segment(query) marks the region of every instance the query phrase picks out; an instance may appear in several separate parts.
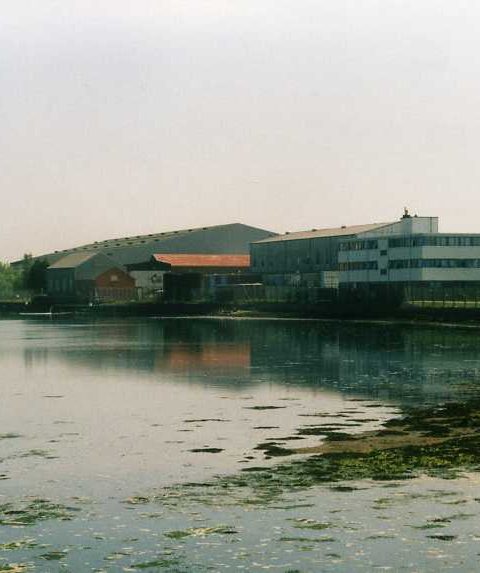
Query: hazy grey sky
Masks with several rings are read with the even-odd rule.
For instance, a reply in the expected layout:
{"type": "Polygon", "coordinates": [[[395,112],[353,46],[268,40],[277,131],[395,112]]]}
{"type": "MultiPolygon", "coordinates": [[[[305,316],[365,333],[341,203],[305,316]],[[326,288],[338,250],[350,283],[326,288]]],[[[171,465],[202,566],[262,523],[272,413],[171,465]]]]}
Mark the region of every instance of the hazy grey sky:
{"type": "Polygon", "coordinates": [[[396,219],[406,204],[420,214],[441,216],[441,230],[480,231],[480,76],[478,72],[480,1],[472,0],[2,0],[0,10],[0,260],[17,258],[29,250],[36,254],[93,240],[179,228],[238,221],[279,231],[396,219]]]}

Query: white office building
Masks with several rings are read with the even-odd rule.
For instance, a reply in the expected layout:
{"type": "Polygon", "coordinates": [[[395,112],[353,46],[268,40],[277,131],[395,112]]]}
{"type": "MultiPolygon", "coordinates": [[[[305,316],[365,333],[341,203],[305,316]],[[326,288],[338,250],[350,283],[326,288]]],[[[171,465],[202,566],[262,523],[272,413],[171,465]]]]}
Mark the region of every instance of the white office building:
{"type": "Polygon", "coordinates": [[[408,285],[415,284],[428,284],[432,287],[439,284],[471,284],[476,281],[480,282],[480,234],[456,234],[438,233],[438,217],[412,217],[406,212],[401,221],[362,235],[363,237],[340,242],[338,256],[339,282],[340,286],[356,286],[391,283],[408,285]]]}

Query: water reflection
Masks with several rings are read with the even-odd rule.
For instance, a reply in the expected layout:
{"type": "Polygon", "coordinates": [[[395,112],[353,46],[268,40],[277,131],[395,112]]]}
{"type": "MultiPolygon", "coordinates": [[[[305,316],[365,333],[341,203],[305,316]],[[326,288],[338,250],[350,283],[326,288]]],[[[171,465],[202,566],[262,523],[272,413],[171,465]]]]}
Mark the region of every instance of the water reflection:
{"type": "Polygon", "coordinates": [[[440,559],[450,571],[474,571],[478,559],[479,479],[480,370],[479,338],[476,330],[288,321],[160,320],[81,323],[0,321],[0,535],[0,569],[16,562],[43,572],[112,570],[223,571],[226,567],[257,572],[273,568],[285,571],[370,571],[377,568],[413,571],[434,570],[440,559]]]}
{"type": "Polygon", "coordinates": [[[186,320],[158,320],[68,325],[41,325],[33,323],[26,324],[22,343],[25,367],[30,368],[50,360],[66,362],[73,368],[80,367],[98,370],[132,370],[153,375],[165,373],[184,374],[189,380],[204,384],[207,377],[213,377],[217,386],[241,388],[265,383],[328,389],[348,394],[356,394],[408,403],[452,399],[477,392],[480,375],[480,340],[475,331],[440,327],[436,328],[387,325],[345,325],[333,323],[282,321],[186,320]]]}

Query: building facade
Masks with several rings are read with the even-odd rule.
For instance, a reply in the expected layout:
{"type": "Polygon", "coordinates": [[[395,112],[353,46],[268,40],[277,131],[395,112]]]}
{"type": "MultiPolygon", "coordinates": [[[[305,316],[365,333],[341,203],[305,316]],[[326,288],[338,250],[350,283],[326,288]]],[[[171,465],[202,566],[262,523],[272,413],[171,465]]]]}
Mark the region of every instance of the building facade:
{"type": "Polygon", "coordinates": [[[349,285],[397,283],[409,284],[418,283],[470,283],[480,281],[480,234],[450,234],[438,233],[436,234],[401,234],[389,236],[373,236],[366,240],[354,240],[341,243],[339,254],[339,283],[344,286],[349,285]]]}
{"type": "Polygon", "coordinates": [[[400,221],[387,223],[378,223],[354,226],[345,226],[329,229],[322,229],[276,236],[251,244],[251,264],[252,272],[262,274],[265,285],[272,286],[338,288],[340,279],[339,264],[345,262],[345,251],[341,251],[342,245],[355,245],[352,250],[361,244],[366,251],[373,245],[370,241],[389,236],[416,233],[430,234],[438,232],[438,219],[434,217],[416,217],[404,216],[400,221]]]}
{"type": "Polygon", "coordinates": [[[47,284],[47,294],[57,300],[72,300],[85,302],[100,301],[98,302],[110,301],[131,300],[135,299],[135,281],[124,269],[107,256],[100,253],[76,253],[66,256],[47,268],[46,274],[47,284]]]}

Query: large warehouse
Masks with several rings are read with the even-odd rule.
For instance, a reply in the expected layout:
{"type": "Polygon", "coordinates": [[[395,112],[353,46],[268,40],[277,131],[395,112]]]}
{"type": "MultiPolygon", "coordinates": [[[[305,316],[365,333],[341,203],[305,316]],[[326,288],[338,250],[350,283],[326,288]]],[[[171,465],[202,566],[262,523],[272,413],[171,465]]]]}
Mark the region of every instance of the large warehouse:
{"type": "MultiPolygon", "coordinates": [[[[103,253],[123,265],[130,265],[147,261],[155,254],[205,254],[220,255],[225,254],[248,255],[250,243],[274,236],[273,232],[238,223],[224,225],[187,229],[113,239],[96,242],[34,257],[38,259],[46,259],[51,264],[72,253],[103,253]]],[[[17,261],[14,265],[21,264],[22,261],[17,261]]]]}

